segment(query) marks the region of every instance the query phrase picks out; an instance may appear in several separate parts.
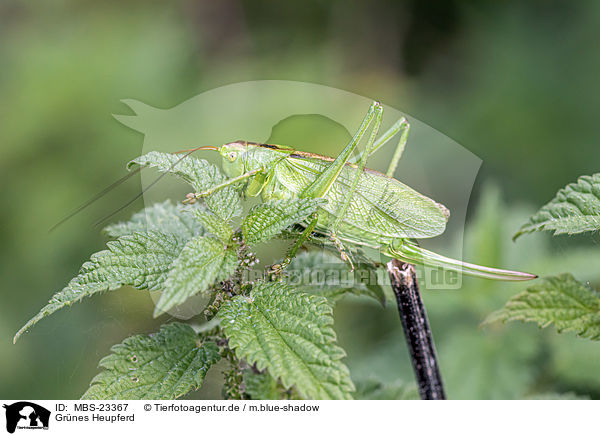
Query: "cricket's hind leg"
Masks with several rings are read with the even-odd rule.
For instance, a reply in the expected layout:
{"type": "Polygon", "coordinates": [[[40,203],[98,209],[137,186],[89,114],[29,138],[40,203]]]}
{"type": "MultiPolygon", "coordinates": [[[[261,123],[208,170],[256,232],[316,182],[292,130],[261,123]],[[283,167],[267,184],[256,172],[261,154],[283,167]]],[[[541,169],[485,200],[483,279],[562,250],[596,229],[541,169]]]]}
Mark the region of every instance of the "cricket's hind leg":
{"type": "MultiPolygon", "coordinates": [[[[316,179],[300,193],[299,198],[320,198],[325,197],[336,180],[344,167],[349,161],[356,148],[373,123],[373,127],[364,153],[358,166],[357,177],[353,180],[352,187],[342,203],[332,227],[330,236],[345,261],[351,260],[337,237],[336,232],[349,205],[353,194],[356,190],[358,181],[374,143],[381,121],[383,109],[380,103],[374,102],[369,108],[357,132],[332,163],[315,178],[316,179]]],[[[317,224],[317,217],[316,213],[314,217],[281,264],[273,265],[271,271],[278,273],[287,267],[301,246],[310,236],[317,224]]]]}
{"type": "MultiPolygon", "coordinates": [[[[335,212],[335,219],[330,228],[330,238],[340,253],[342,260],[349,263],[354,270],[351,259],[337,235],[338,230],[348,209],[353,196],[357,192],[358,183],[368,160],[369,156],[398,133],[402,133],[391,167],[391,172],[395,167],[405,146],[409,128],[407,121],[403,118],[394,124],[380,139],[376,141],[383,115],[383,106],[375,101],[370,107],[358,130],[350,142],[327,168],[315,178],[315,180],[300,193],[300,198],[320,198],[326,196],[333,184],[337,179],[343,168],[350,160],[358,145],[369,129],[371,130],[364,152],[360,156],[355,176],[347,193],[340,206],[335,212]]],[[[301,246],[310,236],[317,224],[317,217],[315,216],[282,262],[271,267],[271,271],[278,274],[287,267],[301,246]]]]}
{"type": "MultiPolygon", "coordinates": [[[[389,130],[393,130],[395,126],[397,130],[393,134],[400,133],[400,137],[397,145],[392,159],[385,174],[389,177],[392,177],[401,158],[405,148],[407,142],[408,136],[410,129],[410,125],[407,120],[403,117],[389,130]]],[[[382,146],[394,135],[392,135],[379,146],[382,146]]],[[[378,147],[371,152],[372,155],[376,151],[378,147]]],[[[385,139],[386,135],[384,134],[381,139],[385,139]]]]}
{"type": "Polygon", "coordinates": [[[281,263],[272,265],[269,267],[268,272],[271,275],[279,275],[286,268],[287,268],[296,255],[299,250],[303,244],[309,240],[317,224],[318,220],[318,215],[316,211],[309,218],[309,223],[302,233],[298,238],[290,249],[281,263]]]}
{"type": "Polygon", "coordinates": [[[349,252],[345,248],[342,242],[335,234],[330,234],[329,238],[333,243],[338,251],[341,259],[344,263],[348,263],[351,272],[354,271],[354,264],[351,256],[349,252]]]}
{"type": "Polygon", "coordinates": [[[382,121],[383,113],[383,108],[378,102],[372,106],[374,112],[373,121],[373,126],[367,142],[366,148],[362,154],[355,173],[355,176],[349,189],[341,205],[335,212],[335,219],[330,229],[330,238],[334,243],[339,252],[342,259],[350,264],[351,270],[355,270],[351,260],[337,235],[337,231],[342,223],[347,212],[353,197],[357,191],[359,181],[365,167],[368,159],[371,154],[375,144],[375,139],[378,133],[382,121]]]}
{"type": "MultiPolygon", "coordinates": [[[[387,176],[392,177],[397,165],[403,154],[407,141],[410,129],[410,125],[405,117],[401,117],[394,125],[379,137],[375,142],[369,153],[370,156],[377,152],[381,148],[399,133],[400,137],[396,146],[395,152],[386,172],[387,176]]],[[[357,160],[362,158],[363,153],[361,153],[357,160]]]]}
{"type": "Polygon", "coordinates": [[[412,241],[405,239],[396,239],[388,249],[388,254],[395,258],[408,263],[440,268],[477,277],[499,280],[512,281],[521,281],[535,279],[537,275],[522,272],[499,269],[472,264],[443,256],[420,247],[412,241]]]}

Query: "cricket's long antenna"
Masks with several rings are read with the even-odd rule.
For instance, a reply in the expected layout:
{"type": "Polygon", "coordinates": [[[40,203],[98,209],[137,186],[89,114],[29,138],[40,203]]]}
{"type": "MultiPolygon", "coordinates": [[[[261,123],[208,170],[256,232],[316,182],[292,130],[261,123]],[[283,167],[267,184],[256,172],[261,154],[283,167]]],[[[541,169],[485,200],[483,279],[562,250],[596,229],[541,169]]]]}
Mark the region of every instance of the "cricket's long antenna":
{"type": "MultiPolygon", "coordinates": [[[[175,154],[188,153],[188,155],[196,151],[201,150],[211,150],[218,151],[219,149],[218,147],[212,146],[201,146],[195,148],[177,151],[172,153],[175,154]]],[[[173,166],[177,164],[179,162],[176,162],[173,166]]],[[[172,169],[172,168],[173,167],[169,168],[172,169]]]]}
{"type": "MultiPolygon", "coordinates": [[[[94,223],[94,226],[97,227],[101,225],[109,219],[123,210],[133,203],[142,196],[172,170],[176,165],[196,151],[201,150],[218,150],[218,147],[210,146],[203,146],[195,148],[174,152],[174,154],[186,153],[176,161],[165,171],[161,174],[152,182],[133,198],[123,205],[109,214],[94,223]]],[[[142,168],[135,170],[138,171],[142,168]]]]}
{"type": "MultiPolygon", "coordinates": [[[[51,232],[79,213],[114,189],[140,172],[145,167],[139,167],[114,182],[93,196],[64,217],[50,228],[48,232],[51,232]]],[[[114,212],[95,223],[95,225],[98,225],[128,206],[136,200],[163,177],[167,173],[165,173],[152,183],[142,192],[134,198],[114,212]]],[[[168,170],[169,171],[183,159],[192,153],[198,150],[218,150],[218,147],[210,146],[204,146],[175,152],[174,154],[186,153],[186,155],[172,165],[168,170]]]]}
{"type": "Polygon", "coordinates": [[[96,194],[64,217],[50,228],[48,232],[51,232],[68,220],[101,198],[109,192],[117,187],[132,177],[140,172],[142,168],[140,167],[122,177],[96,194]]]}

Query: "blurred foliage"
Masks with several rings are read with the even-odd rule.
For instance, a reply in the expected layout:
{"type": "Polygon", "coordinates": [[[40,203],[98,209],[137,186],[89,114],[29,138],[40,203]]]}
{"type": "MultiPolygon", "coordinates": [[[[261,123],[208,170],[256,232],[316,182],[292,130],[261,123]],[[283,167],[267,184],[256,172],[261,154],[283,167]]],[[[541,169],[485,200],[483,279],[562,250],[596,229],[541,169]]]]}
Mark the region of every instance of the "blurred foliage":
{"type": "MultiPolygon", "coordinates": [[[[464,277],[462,290],[455,291],[423,290],[423,296],[430,319],[447,394],[451,399],[515,399],[544,394],[570,392],[597,398],[600,393],[600,379],[595,375],[599,367],[594,358],[600,351],[598,344],[568,335],[559,335],[550,329],[542,330],[532,325],[519,323],[479,325],[489,313],[503,305],[508,296],[523,290],[528,283],[498,282],[464,277]]],[[[600,264],[600,250],[596,247],[562,247],[557,251],[549,237],[540,235],[514,243],[509,238],[527,213],[520,207],[507,205],[501,198],[500,192],[496,186],[487,184],[475,216],[465,234],[465,258],[486,264],[520,268],[526,271],[534,271],[544,276],[568,270],[581,279],[600,284],[600,271],[594,266],[600,264]]],[[[376,305],[361,304],[360,310],[356,308],[357,303],[338,303],[336,323],[340,344],[349,354],[348,363],[354,378],[379,377],[391,383],[398,375],[404,380],[413,380],[412,370],[402,334],[397,327],[397,309],[390,305],[383,315],[376,305]]]]}
{"type": "MultiPolygon", "coordinates": [[[[0,395],[12,398],[73,398],[81,395],[109,347],[131,334],[154,331],[168,318],[152,320],[153,301],[140,292],[120,291],[56,315],[14,347],[9,340],[21,324],[76,272],[81,261],[104,246],[101,234],[90,224],[129,199],[140,189],[136,182],[130,182],[52,233],[46,231],[70,210],[123,174],[124,163],[139,154],[142,137],[113,120],[109,114],[124,110],[118,100],[133,97],[157,107],[171,107],[202,91],[231,82],[270,78],[317,82],[366,95],[407,112],[448,135],[484,159],[475,197],[485,180],[496,179],[503,187],[506,204],[488,192],[473,223],[468,225],[465,260],[532,271],[544,275],[570,271],[576,278],[598,284],[598,247],[564,236],[552,242],[538,234],[511,244],[510,237],[532,210],[514,206],[517,199],[540,205],[579,175],[598,172],[600,127],[596,119],[600,108],[598,31],[600,3],[589,0],[578,2],[475,2],[372,2],[310,0],[301,6],[285,2],[275,8],[265,1],[160,1],[100,2],[65,0],[30,3],[6,0],[0,4],[0,177],[3,212],[0,216],[0,338],[0,395]]],[[[426,291],[426,301],[450,398],[514,398],[534,392],[572,392],[600,397],[599,347],[585,341],[520,324],[477,329],[479,322],[521,287],[467,279],[461,292],[426,291]]],[[[359,300],[348,300],[337,309],[337,329],[353,370],[388,381],[413,379],[396,313],[359,300]]],[[[220,371],[211,369],[202,395],[218,398],[220,371]]],[[[142,207],[139,201],[116,219],[142,207]]]]}
{"type": "Polygon", "coordinates": [[[400,380],[390,383],[383,383],[374,379],[367,379],[358,383],[354,394],[354,398],[364,400],[420,400],[418,389],[413,385],[408,385],[400,380]]]}

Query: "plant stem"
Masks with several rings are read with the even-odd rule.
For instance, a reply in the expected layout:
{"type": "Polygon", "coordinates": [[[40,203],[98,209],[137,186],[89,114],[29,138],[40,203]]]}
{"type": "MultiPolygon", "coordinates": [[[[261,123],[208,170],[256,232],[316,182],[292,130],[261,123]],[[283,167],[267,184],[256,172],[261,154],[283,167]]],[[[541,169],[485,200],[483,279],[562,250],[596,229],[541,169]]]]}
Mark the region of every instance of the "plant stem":
{"type": "Polygon", "coordinates": [[[421,399],[426,400],[441,400],[446,398],[441,377],[435,348],[426,312],[420,295],[418,283],[414,266],[394,259],[387,263],[388,272],[390,276],[392,288],[396,297],[398,309],[408,346],[420,393],[421,399]]]}

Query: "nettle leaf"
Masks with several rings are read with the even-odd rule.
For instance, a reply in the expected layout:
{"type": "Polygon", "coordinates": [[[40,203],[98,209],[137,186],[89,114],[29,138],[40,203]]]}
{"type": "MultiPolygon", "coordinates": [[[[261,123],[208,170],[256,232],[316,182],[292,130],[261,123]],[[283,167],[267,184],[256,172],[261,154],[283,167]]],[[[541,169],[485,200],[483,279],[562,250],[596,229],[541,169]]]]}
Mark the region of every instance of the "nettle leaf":
{"type": "Polygon", "coordinates": [[[285,280],[297,290],[307,293],[321,295],[334,302],[346,295],[351,294],[359,296],[367,296],[377,300],[380,304],[385,305],[386,298],[377,269],[374,265],[363,262],[355,264],[355,270],[351,272],[348,265],[342,261],[339,257],[323,251],[305,251],[295,258],[287,269],[285,280]]]}
{"type": "Polygon", "coordinates": [[[138,399],[155,400],[171,400],[182,396],[194,389],[198,389],[202,384],[209,368],[221,359],[218,346],[213,341],[203,340],[190,326],[180,323],[164,324],[157,334],[131,336],[111,348],[112,354],[101,359],[100,366],[105,369],[93,379],[90,387],[83,396],[82,400],[134,400],[138,399]]]}
{"type": "Polygon", "coordinates": [[[224,257],[219,270],[216,275],[215,282],[221,282],[230,279],[237,269],[239,265],[238,250],[239,246],[233,246],[228,248],[224,255],[224,257]]]}
{"type": "Polygon", "coordinates": [[[600,230],[600,172],[591,176],[581,176],[576,183],[572,183],[561,189],[553,199],[529,219],[512,238],[515,239],[523,234],[543,230],[553,230],[555,235],[562,234],[574,234],[600,230]]]}
{"type": "Polygon", "coordinates": [[[85,297],[109,290],[114,290],[126,285],[134,286],[139,289],[159,290],[163,287],[172,263],[179,255],[185,244],[184,240],[179,237],[154,231],[150,231],[146,233],[135,233],[107,243],[108,249],[92,255],[90,261],[84,263],[78,276],[71,280],[67,286],[53,296],[47,305],[41,309],[37,315],[28,321],[22,329],[16,333],[14,342],[28,329],[45,317],[64,307],[79,301],[85,297]]]}
{"type": "Polygon", "coordinates": [[[252,369],[243,370],[243,380],[244,392],[250,399],[257,400],[275,400],[288,399],[295,400],[302,399],[298,394],[297,389],[286,389],[279,381],[274,378],[266,371],[257,373],[252,369]]]}
{"type": "Polygon", "coordinates": [[[356,391],[355,398],[361,400],[419,400],[420,396],[416,385],[397,380],[391,383],[384,383],[378,380],[371,378],[356,382],[356,391]]]}
{"type": "MultiPolygon", "coordinates": [[[[192,186],[195,192],[202,192],[228,180],[215,166],[204,160],[194,158],[190,156],[156,152],[150,152],[129,162],[128,168],[138,165],[145,167],[155,167],[161,172],[167,172],[179,177],[192,186]]],[[[226,220],[241,214],[241,205],[239,195],[233,187],[229,186],[219,190],[205,199],[207,206],[222,219],[226,220]]]]}
{"type": "Polygon", "coordinates": [[[270,239],[277,235],[287,228],[306,219],[321,205],[326,203],[326,200],[320,199],[305,198],[303,199],[292,199],[280,200],[261,204],[253,207],[243,221],[241,227],[245,242],[249,244],[256,244],[270,239]]]}
{"type": "Polygon", "coordinates": [[[164,284],[164,290],[155,308],[154,316],[158,316],[175,306],[184,302],[193,295],[204,292],[210,288],[215,282],[224,280],[233,274],[237,266],[237,256],[236,251],[230,250],[221,242],[211,237],[200,236],[190,240],[185,246],[177,259],[173,261],[172,268],[164,284]],[[226,256],[227,251],[231,252],[226,256]],[[232,260],[235,255],[235,262],[232,260]]]}
{"type": "Polygon", "coordinates": [[[189,211],[200,212],[204,209],[200,204],[188,205],[179,204],[175,205],[169,200],[150,206],[141,211],[134,214],[129,221],[109,225],[103,231],[110,237],[118,237],[138,232],[145,232],[153,230],[168,234],[178,235],[185,239],[189,239],[204,233],[204,229],[189,211]]]}
{"type": "Polygon", "coordinates": [[[220,239],[223,243],[227,243],[231,241],[233,234],[233,229],[228,223],[228,222],[207,211],[195,209],[191,213],[195,220],[209,233],[220,239]]]}
{"type": "Polygon", "coordinates": [[[511,321],[516,320],[537,322],[540,327],[546,327],[552,323],[556,325],[558,331],[574,331],[580,336],[594,340],[600,340],[600,293],[576,280],[572,275],[567,273],[554,277],[545,278],[539,283],[529,287],[523,292],[510,299],[506,304],[504,308],[491,314],[484,322],[489,323],[496,321],[511,321]]]}
{"type": "Polygon", "coordinates": [[[260,371],[267,369],[272,377],[280,380],[286,389],[294,385],[303,397],[313,399],[351,399],[350,393],[354,388],[349,376],[349,369],[340,361],[346,354],[335,342],[336,336],[332,326],[333,322],[332,309],[324,297],[295,292],[286,284],[279,282],[258,284],[248,296],[237,296],[225,303],[219,312],[225,334],[229,340],[229,344],[239,357],[256,366],[260,371]]]}

